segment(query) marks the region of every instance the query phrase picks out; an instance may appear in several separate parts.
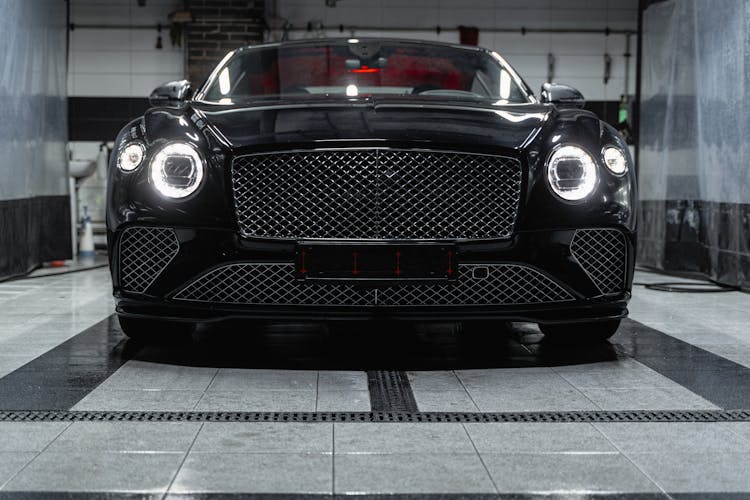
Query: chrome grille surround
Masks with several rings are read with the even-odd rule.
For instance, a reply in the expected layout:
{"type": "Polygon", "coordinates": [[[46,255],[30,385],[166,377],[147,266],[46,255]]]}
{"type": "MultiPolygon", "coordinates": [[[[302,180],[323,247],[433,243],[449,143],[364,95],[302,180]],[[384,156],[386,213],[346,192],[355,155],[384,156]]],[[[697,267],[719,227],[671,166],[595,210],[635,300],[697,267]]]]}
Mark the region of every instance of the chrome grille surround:
{"type": "Polygon", "coordinates": [[[438,306],[443,305],[466,306],[537,304],[575,300],[570,292],[544,273],[534,268],[515,264],[460,264],[458,282],[454,284],[407,284],[377,288],[361,288],[346,284],[299,282],[294,279],[294,265],[286,263],[235,263],[216,268],[199,277],[175,295],[173,299],[200,302],[257,305],[393,306],[438,306]],[[486,277],[479,277],[476,270],[481,268],[486,277]]]}
{"type": "Polygon", "coordinates": [[[520,160],[499,156],[460,152],[368,148],[364,149],[334,149],[263,153],[238,156],[232,162],[232,182],[235,204],[241,233],[246,237],[293,239],[368,239],[419,240],[451,239],[456,240],[507,238],[512,235],[521,196],[522,172],[520,160]]]}
{"type": "Polygon", "coordinates": [[[624,234],[616,229],[603,228],[599,229],[581,229],[576,231],[570,247],[571,253],[585,272],[603,295],[622,292],[625,288],[625,278],[627,266],[627,247],[624,234]]]}
{"type": "Polygon", "coordinates": [[[119,246],[119,268],[120,286],[122,290],[134,293],[145,293],[151,285],[177,254],[179,250],[179,243],[173,229],[156,227],[129,227],[122,231],[119,246]]]}

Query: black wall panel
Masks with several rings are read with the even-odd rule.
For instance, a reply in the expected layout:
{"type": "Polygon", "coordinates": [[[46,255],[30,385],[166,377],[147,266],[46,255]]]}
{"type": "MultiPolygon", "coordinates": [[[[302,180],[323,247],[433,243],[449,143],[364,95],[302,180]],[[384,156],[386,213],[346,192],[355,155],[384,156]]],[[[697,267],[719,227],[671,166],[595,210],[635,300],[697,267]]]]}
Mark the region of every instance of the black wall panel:
{"type": "Polygon", "coordinates": [[[12,276],[26,273],[46,261],[72,258],[71,226],[70,215],[70,198],[66,195],[60,195],[8,200],[0,200],[0,277],[12,276]]]}

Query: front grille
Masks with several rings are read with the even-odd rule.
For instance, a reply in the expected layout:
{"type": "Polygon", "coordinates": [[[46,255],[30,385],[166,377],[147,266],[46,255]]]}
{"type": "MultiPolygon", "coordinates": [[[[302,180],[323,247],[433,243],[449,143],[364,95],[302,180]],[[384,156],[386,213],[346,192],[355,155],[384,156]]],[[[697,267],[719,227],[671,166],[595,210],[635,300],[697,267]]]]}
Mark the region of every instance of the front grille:
{"type": "Polygon", "coordinates": [[[124,291],[136,293],[144,293],[167,266],[179,251],[179,243],[173,229],[169,228],[145,227],[129,227],[124,230],[120,239],[119,254],[119,264],[120,286],[124,291]]]}
{"type": "Polygon", "coordinates": [[[625,289],[625,278],[627,263],[627,257],[626,242],[623,234],[615,229],[586,229],[577,230],[571,244],[571,252],[580,265],[602,294],[618,293],[625,289]]]}
{"type": "Polygon", "coordinates": [[[378,288],[361,288],[344,284],[295,282],[293,264],[275,263],[236,263],[217,268],[201,276],[175,295],[174,299],[218,303],[270,305],[400,306],[462,305],[466,306],[528,304],[559,302],[573,300],[572,295],[554,280],[542,272],[533,268],[514,264],[467,264],[459,266],[459,278],[456,284],[408,284],[378,288]]]}
{"type": "Polygon", "coordinates": [[[512,158],[466,153],[372,148],[305,151],[245,155],[234,159],[232,169],[233,190],[240,229],[244,236],[291,239],[478,239],[508,238],[512,233],[520,201],[522,177],[520,161],[512,158]]]}

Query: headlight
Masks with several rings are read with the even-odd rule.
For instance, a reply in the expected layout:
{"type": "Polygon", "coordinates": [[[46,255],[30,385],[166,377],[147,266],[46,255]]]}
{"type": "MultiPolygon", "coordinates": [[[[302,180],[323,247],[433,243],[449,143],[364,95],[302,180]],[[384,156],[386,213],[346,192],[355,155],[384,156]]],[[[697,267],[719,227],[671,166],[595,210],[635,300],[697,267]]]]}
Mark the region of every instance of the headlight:
{"type": "Polygon", "coordinates": [[[162,147],[155,155],[151,163],[150,177],[153,184],[158,191],[165,196],[172,198],[182,198],[192,194],[199,186],[204,176],[204,162],[197,150],[187,143],[175,142],[162,147]]]}
{"type": "Polygon", "coordinates": [[[602,155],[605,164],[611,172],[617,175],[621,175],[625,173],[627,169],[627,160],[623,152],[619,148],[611,146],[603,148],[602,155]]]}
{"type": "Polygon", "coordinates": [[[582,148],[575,146],[563,146],[556,150],[550,157],[547,164],[549,184],[555,193],[565,200],[572,201],[580,200],[591,194],[597,184],[597,167],[592,157],[582,148]]]}
{"type": "Polygon", "coordinates": [[[120,149],[117,159],[117,164],[120,169],[124,171],[133,171],[142,163],[145,153],[145,147],[140,142],[131,142],[120,149]]]}

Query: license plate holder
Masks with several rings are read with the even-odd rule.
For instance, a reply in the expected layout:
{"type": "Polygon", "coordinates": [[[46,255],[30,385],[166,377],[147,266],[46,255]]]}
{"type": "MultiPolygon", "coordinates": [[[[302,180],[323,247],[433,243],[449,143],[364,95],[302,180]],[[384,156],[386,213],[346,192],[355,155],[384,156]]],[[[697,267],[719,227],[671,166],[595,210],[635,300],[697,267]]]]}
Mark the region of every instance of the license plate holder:
{"type": "Polygon", "coordinates": [[[295,275],[297,279],[312,280],[401,281],[452,281],[456,279],[458,267],[458,257],[456,244],[415,243],[411,244],[393,243],[375,243],[339,244],[311,242],[301,242],[296,245],[295,254],[295,275]]]}

